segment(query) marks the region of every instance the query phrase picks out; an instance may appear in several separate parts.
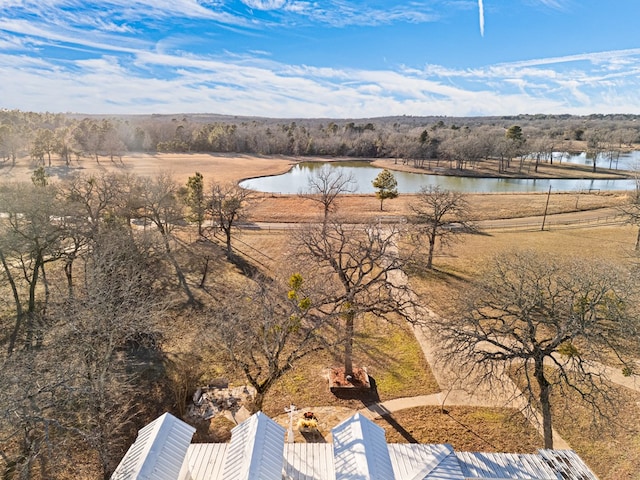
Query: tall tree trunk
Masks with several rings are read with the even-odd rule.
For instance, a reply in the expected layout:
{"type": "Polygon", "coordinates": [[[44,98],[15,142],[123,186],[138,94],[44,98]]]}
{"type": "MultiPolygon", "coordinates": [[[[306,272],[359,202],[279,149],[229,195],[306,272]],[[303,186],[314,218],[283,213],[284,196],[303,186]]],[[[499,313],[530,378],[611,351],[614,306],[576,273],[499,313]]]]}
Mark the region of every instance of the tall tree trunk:
{"type": "Polygon", "coordinates": [[[196,301],[189,287],[183,272],[180,266],[175,258],[172,253],[169,241],[168,234],[164,229],[161,229],[161,233],[163,237],[165,248],[166,254],[171,263],[174,267],[180,285],[184,291],[188,298],[188,304],[195,304],[196,301]]]}
{"type": "Polygon", "coordinates": [[[36,287],[38,282],[39,274],[43,260],[41,252],[36,255],[34,270],[33,268],[33,274],[29,282],[29,296],[28,300],[26,333],[27,333],[25,341],[25,347],[28,348],[32,347],[34,333],[34,329],[36,308],[36,287]]]}
{"type": "Polygon", "coordinates": [[[345,315],[345,334],[344,357],[344,372],[345,376],[349,375],[353,375],[353,348],[354,326],[354,320],[355,315],[350,306],[348,311],[345,315]]]}
{"type": "Polygon", "coordinates": [[[199,284],[199,288],[204,288],[206,281],[208,273],[208,270],[210,259],[209,255],[205,257],[205,262],[202,275],[201,280],[199,284]]]}
{"type": "Polygon", "coordinates": [[[539,398],[543,422],[543,431],[544,449],[553,449],[553,441],[552,420],[550,400],[550,385],[545,376],[544,371],[543,359],[541,358],[535,360],[535,369],[534,374],[540,389],[539,398]]]}
{"type": "Polygon", "coordinates": [[[13,294],[16,311],[16,322],[13,330],[10,336],[6,355],[11,356],[15,348],[19,331],[20,331],[23,318],[23,312],[22,305],[15,281],[10,271],[3,252],[0,249],[0,258],[13,294]]]}
{"type": "Polygon", "coordinates": [[[231,259],[233,255],[232,247],[231,242],[231,229],[226,229],[225,227],[224,232],[225,230],[226,242],[226,254],[228,259],[231,259]]]}
{"type": "Polygon", "coordinates": [[[266,392],[261,389],[257,389],[256,391],[256,395],[253,402],[253,413],[255,413],[262,410],[266,392]]]}
{"type": "Polygon", "coordinates": [[[72,272],[73,264],[73,257],[69,256],[67,259],[64,266],[65,275],[67,280],[68,294],[70,299],[74,297],[73,276],[73,270],[72,272]]]}
{"type": "Polygon", "coordinates": [[[428,253],[427,266],[426,264],[427,269],[432,269],[432,265],[434,250],[435,248],[436,236],[437,238],[435,225],[434,223],[434,227],[432,230],[429,234],[429,248],[428,253]]]}
{"type": "Polygon", "coordinates": [[[635,247],[634,249],[637,251],[640,250],[640,225],[638,228],[638,232],[636,240],[635,247]]]}

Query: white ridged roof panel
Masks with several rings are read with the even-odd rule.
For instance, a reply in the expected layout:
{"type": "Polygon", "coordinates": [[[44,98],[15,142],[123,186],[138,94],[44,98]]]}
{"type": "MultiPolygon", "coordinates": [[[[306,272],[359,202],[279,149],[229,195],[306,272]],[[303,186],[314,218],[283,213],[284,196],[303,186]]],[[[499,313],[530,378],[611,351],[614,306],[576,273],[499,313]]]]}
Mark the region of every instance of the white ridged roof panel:
{"type": "Polygon", "coordinates": [[[389,480],[394,479],[393,469],[386,442],[384,430],[367,418],[358,413],[332,429],[336,476],[336,480],[389,480]]]}
{"type": "Polygon", "coordinates": [[[333,451],[333,445],[325,443],[291,443],[285,444],[284,453],[284,463],[283,480],[336,480],[333,451]]]}
{"type": "Polygon", "coordinates": [[[176,480],[179,475],[185,456],[195,429],[167,412],[139,431],[137,439],[124,456],[111,478],[113,480],[176,480]]]}
{"type": "Polygon", "coordinates": [[[224,462],[228,444],[190,444],[182,469],[179,480],[213,480],[221,478],[224,466],[224,462]]]}
{"type": "Polygon", "coordinates": [[[388,448],[396,479],[419,480],[465,480],[458,461],[452,446],[444,444],[389,444],[388,448]]]}
{"type": "Polygon", "coordinates": [[[232,430],[231,441],[227,452],[223,474],[224,480],[281,480],[282,476],[285,429],[262,413],[258,412],[232,430]]]}
{"type": "Polygon", "coordinates": [[[482,479],[506,479],[529,480],[557,480],[557,475],[540,456],[533,454],[516,454],[494,453],[466,452],[457,452],[456,455],[460,463],[461,469],[465,478],[482,479]]]}
{"type": "Polygon", "coordinates": [[[570,450],[541,450],[536,454],[483,453],[455,452],[450,445],[405,444],[386,444],[384,430],[365,417],[357,414],[333,429],[333,444],[284,444],[285,429],[261,413],[254,415],[233,430],[230,444],[189,444],[195,429],[169,414],[165,414],[143,428],[112,476],[112,480],[377,480],[488,480],[493,479],[534,480],[597,480],[597,478],[575,452],[570,450]]]}

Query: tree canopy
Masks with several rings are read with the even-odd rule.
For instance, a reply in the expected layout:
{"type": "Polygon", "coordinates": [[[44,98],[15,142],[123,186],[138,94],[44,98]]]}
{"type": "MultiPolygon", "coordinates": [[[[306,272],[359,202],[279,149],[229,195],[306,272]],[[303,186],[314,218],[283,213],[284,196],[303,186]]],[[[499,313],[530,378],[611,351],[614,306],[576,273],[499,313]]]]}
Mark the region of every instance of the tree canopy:
{"type": "Polygon", "coordinates": [[[605,365],[612,365],[630,374],[636,366],[633,354],[637,353],[640,330],[637,308],[636,286],[626,273],[616,270],[607,264],[589,259],[562,259],[525,251],[497,255],[473,287],[467,291],[454,321],[440,318],[431,318],[434,335],[440,340],[443,360],[459,366],[461,372],[476,372],[484,381],[503,382],[506,374],[513,375],[521,384],[529,405],[539,405],[542,413],[545,448],[553,448],[551,398],[562,398],[562,392],[568,389],[577,393],[586,404],[602,415],[605,404],[610,411],[615,411],[615,402],[608,384],[605,365]],[[555,389],[561,394],[551,397],[555,389]]]}
{"type": "Polygon", "coordinates": [[[373,187],[376,189],[376,196],[380,201],[380,210],[383,211],[383,204],[384,200],[396,198],[398,196],[397,181],[393,173],[384,168],[372,182],[373,187]]]}

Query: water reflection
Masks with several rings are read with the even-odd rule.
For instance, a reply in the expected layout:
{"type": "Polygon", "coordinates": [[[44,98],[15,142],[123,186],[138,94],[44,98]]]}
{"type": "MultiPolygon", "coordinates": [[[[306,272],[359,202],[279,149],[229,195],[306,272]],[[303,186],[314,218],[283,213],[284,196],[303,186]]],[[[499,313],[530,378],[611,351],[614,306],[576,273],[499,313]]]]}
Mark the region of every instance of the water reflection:
{"type": "MultiPolygon", "coordinates": [[[[640,170],[640,151],[633,151],[628,153],[617,155],[610,155],[607,153],[598,154],[596,168],[610,168],[616,170],[640,170]]],[[[554,163],[568,163],[593,166],[593,158],[587,156],[585,152],[575,155],[562,152],[553,152],[554,163]]]]}
{"type": "MultiPolygon", "coordinates": [[[[555,191],[616,190],[627,190],[635,188],[635,180],[604,180],[596,179],[590,180],[568,179],[527,179],[483,178],[444,176],[392,171],[398,182],[399,193],[417,193],[422,185],[437,185],[448,190],[472,193],[546,192],[550,187],[555,191]]],[[[375,193],[372,182],[382,169],[371,165],[366,161],[347,161],[343,162],[303,162],[296,165],[286,174],[249,179],[240,183],[242,187],[258,191],[270,193],[297,194],[308,189],[308,178],[315,171],[328,164],[346,175],[352,175],[357,181],[356,193],[375,193]]]]}

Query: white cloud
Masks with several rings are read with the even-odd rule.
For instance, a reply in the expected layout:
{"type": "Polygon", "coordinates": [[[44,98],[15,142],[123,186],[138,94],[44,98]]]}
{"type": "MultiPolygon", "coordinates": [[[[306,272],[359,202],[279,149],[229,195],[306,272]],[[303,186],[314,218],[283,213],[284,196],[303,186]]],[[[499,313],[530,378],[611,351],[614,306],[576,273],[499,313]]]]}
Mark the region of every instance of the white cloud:
{"type": "MultiPolygon", "coordinates": [[[[334,0],[330,2],[288,1],[281,10],[306,18],[313,23],[326,24],[336,27],[342,27],[354,25],[365,25],[369,26],[386,25],[396,23],[421,23],[434,22],[442,17],[426,2],[417,2],[401,3],[389,8],[372,8],[368,2],[346,2],[334,0]]],[[[256,3],[266,3],[258,1],[256,3]]],[[[255,3],[251,1],[246,3],[255,3]]]]}
{"type": "Polygon", "coordinates": [[[119,35],[111,35],[107,33],[95,32],[88,36],[85,31],[74,29],[64,28],[60,28],[46,24],[17,19],[12,19],[6,20],[0,19],[0,31],[10,32],[27,36],[42,41],[76,45],[102,50],[125,52],[132,52],[139,48],[150,45],[149,43],[132,37],[126,37],[119,35]]]}
{"type": "Polygon", "coordinates": [[[536,2],[541,4],[547,7],[559,10],[563,10],[566,8],[567,0],[536,0],[536,2]]]}
{"type": "MultiPolygon", "coordinates": [[[[223,10],[230,4],[214,0],[105,0],[99,3],[76,0],[0,0],[0,52],[17,51],[22,55],[0,55],[0,68],[3,73],[0,92],[4,107],[43,111],[79,111],[89,113],[201,112],[290,117],[328,116],[345,117],[401,114],[490,115],[536,112],[565,113],[623,111],[640,112],[640,48],[528,60],[463,69],[434,65],[417,68],[351,69],[280,63],[267,52],[257,51],[241,54],[226,51],[219,56],[178,53],[192,42],[191,33],[152,41],[136,38],[136,21],[151,18],[164,21],[175,16],[204,18],[247,31],[254,21],[223,10]],[[82,60],[55,61],[39,54],[48,46],[82,51],[82,60]],[[32,21],[2,15],[10,9],[30,10],[32,21]]],[[[249,8],[274,10],[274,16],[289,14],[330,25],[376,25],[397,22],[426,22],[437,18],[431,10],[432,2],[399,2],[391,8],[383,9],[362,1],[243,0],[249,8]]],[[[468,0],[451,8],[475,8],[475,0],[468,0]]],[[[559,1],[537,0],[551,7],[559,1]]]]}
{"type": "Polygon", "coordinates": [[[520,67],[546,65],[584,61],[594,63],[609,63],[613,61],[619,61],[625,58],[640,56],[640,47],[633,49],[629,49],[599,52],[586,53],[559,57],[554,57],[521,61],[504,64],[513,67],[520,67]]]}
{"type": "Polygon", "coordinates": [[[72,25],[76,27],[97,27],[102,23],[112,31],[122,28],[128,29],[127,23],[138,21],[150,22],[175,18],[182,18],[203,19],[230,25],[250,26],[251,22],[241,16],[224,10],[222,2],[200,2],[196,0],[104,0],[100,1],[70,0],[13,0],[9,3],[3,0],[0,3],[0,15],[15,16],[20,14],[58,25],[72,25]]]}
{"type": "Polygon", "coordinates": [[[590,68],[556,71],[555,67],[564,64],[544,61],[496,65],[480,69],[451,70],[440,66],[430,66],[424,69],[374,70],[326,68],[283,64],[265,58],[244,56],[219,58],[198,56],[180,56],[141,49],[129,52],[131,59],[109,55],[62,65],[24,56],[0,55],[0,65],[5,79],[0,86],[0,96],[16,103],[3,106],[38,111],[76,111],[88,113],[147,113],[196,112],[285,117],[360,117],[409,114],[414,115],[495,115],[537,112],[562,113],[603,113],[617,111],[640,113],[640,77],[604,70],[604,65],[585,64],[590,68]],[[594,95],[595,88],[601,88],[606,80],[606,95],[594,95]]]}
{"type": "Polygon", "coordinates": [[[262,10],[273,10],[282,8],[288,2],[285,0],[242,0],[242,4],[243,3],[251,8],[262,10]]]}
{"type": "MultiPolygon", "coordinates": [[[[130,31],[130,23],[138,21],[149,22],[174,18],[186,18],[207,20],[227,25],[255,28],[258,24],[271,25],[266,20],[262,21],[231,7],[227,1],[185,0],[104,0],[100,1],[72,0],[0,0],[0,17],[4,14],[8,16],[20,12],[56,25],[72,25],[76,27],[104,28],[109,31],[130,31]]],[[[368,2],[362,0],[349,2],[338,0],[323,2],[299,0],[240,0],[250,9],[278,12],[289,16],[280,15],[277,20],[282,26],[304,19],[312,23],[327,24],[336,27],[342,27],[350,25],[378,25],[407,22],[412,23],[433,22],[440,17],[427,2],[418,2],[400,3],[388,8],[372,8],[368,2]]]]}

